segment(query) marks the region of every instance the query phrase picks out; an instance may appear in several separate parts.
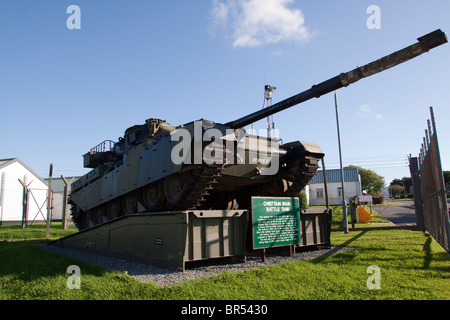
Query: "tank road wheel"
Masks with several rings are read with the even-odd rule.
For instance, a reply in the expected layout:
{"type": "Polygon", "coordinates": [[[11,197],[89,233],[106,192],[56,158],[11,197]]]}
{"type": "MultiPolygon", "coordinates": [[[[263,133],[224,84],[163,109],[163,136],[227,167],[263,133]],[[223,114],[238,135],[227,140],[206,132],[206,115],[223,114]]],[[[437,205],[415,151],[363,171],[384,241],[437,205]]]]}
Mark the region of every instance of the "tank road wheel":
{"type": "Polygon", "coordinates": [[[81,216],[81,223],[83,227],[83,229],[85,229],[89,228],[89,221],[88,216],[90,212],[89,211],[85,211],[81,216]]]}
{"type": "Polygon", "coordinates": [[[251,195],[243,194],[239,194],[237,198],[237,202],[239,206],[240,209],[250,209],[251,207],[251,195]]]}
{"type": "Polygon", "coordinates": [[[138,200],[137,193],[133,192],[131,192],[122,197],[121,203],[122,205],[123,214],[127,215],[132,214],[137,212],[137,206],[138,200]]]}
{"type": "Polygon", "coordinates": [[[144,206],[146,210],[151,211],[155,210],[159,207],[164,203],[165,199],[164,187],[162,182],[155,182],[157,183],[152,183],[144,187],[142,191],[142,203],[144,206]]]}
{"type": "Polygon", "coordinates": [[[202,206],[201,208],[206,209],[215,210],[213,209],[226,210],[233,210],[237,209],[238,203],[234,193],[215,193],[217,194],[212,194],[208,197],[206,201],[202,206]]]}
{"type": "Polygon", "coordinates": [[[185,178],[184,175],[177,174],[173,174],[165,178],[164,183],[164,192],[166,197],[169,204],[172,205],[176,204],[178,201],[182,199],[183,194],[187,188],[187,183],[185,178]]]}
{"type": "Polygon", "coordinates": [[[227,200],[226,209],[228,210],[232,210],[237,209],[238,204],[236,198],[234,194],[232,194],[228,193],[226,196],[227,200]]]}
{"type": "Polygon", "coordinates": [[[83,225],[86,229],[94,227],[97,223],[96,220],[97,220],[93,210],[89,210],[84,213],[82,218],[83,222],[83,225]]]}
{"type": "Polygon", "coordinates": [[[289,183],[288,181],[284,179],[278,178],[273,181],[271,185],[271,194],[272,192],[274,196],[283,196],[286,191],[287,191],[289,187],[289,183]]]}
{"type": "Polygon", "coordinates": [[[119,199],[115,199],[109,202],[108,202],[106,207],[107,209],[107,215],[109,219],[110,220],[114,219],[122,215],[122,212],[120,203],[119,199]]]}
{"type": "Polygon", "coordinates": [[[109,220],[106,214],[106,208],[103,204],[95,209],[94,210],[95,219],[97,223],[98,224],[100,224],[109,221],[109,220]]]}

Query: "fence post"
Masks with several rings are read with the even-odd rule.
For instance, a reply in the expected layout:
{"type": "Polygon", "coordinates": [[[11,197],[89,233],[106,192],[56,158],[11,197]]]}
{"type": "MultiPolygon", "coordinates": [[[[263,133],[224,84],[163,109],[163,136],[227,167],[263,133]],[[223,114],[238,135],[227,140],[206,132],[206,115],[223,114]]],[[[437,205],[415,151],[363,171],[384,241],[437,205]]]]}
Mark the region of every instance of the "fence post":
{"type": "Polygon", "coordinates": [[[28,187],[30,185],[27,185],[20,179],[17,180],[20,182],[24,189],[23,194],[23,202],[22,207],[23,205],[22,220],[22,227],[23,229],[27,227],[28,209],[28,196],[29,192],[28,187]]]}

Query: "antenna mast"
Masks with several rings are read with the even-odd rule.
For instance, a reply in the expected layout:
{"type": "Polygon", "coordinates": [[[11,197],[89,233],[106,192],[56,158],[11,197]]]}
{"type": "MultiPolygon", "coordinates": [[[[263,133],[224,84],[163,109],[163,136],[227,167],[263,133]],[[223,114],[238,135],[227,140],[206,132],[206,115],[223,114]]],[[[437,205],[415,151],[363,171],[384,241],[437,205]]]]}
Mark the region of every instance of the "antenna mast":
{"type": "MultiPolygon", "coordinates": [[[[273,86],[267,85],[265,85],[264,90],[264,96],[266,100],[266,107],[268,107],[271,105],[272,99],[271,95],[277,88],[273,86]]],[[[271,135],[271,121],[272,123],[272,129],[274,129],[273,115],[269,115],[268,117],[267,115],[267,135],[270,139],[271,135]],[[271,120],[272,117],[272,122],[271,120]]]]}

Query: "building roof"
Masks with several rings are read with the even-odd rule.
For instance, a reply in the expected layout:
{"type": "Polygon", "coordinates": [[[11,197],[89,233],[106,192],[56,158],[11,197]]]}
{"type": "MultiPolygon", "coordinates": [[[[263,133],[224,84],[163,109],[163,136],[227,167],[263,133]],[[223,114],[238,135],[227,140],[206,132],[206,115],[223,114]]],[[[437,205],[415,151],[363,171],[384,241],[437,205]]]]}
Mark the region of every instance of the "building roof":
{"type": "Polygon", "coordinates": [[[8,163],[9,162],[10,162],[16,158],[11,158],[9,159],[0,159],[0,168],[4,165],[8,163]]]}
{"type": "Polygon", "coordinates": [[[31,173],[35,176],[42,182],[47,185],[48,185],[40,176],[29,167],[22,161],[18,158],[10,158],[8,159],[0,159],[0,169],[4,168],[16,162],[20,163],[23,167],[24,167],[31,173]]]}
{"type": "MultiPolygon", "coordinates": [[[[360,181],[360,179],[357,168],[344,168],[344,182],[356,181],[360,181]]],[[[330,170],[326,170],[327,183],[340,182],[341,182],[341,170],[339,169],[332,169],[330,170]]],[[[316,174],[310,182],[310,184],[318,183],[322,183],[324,182],[323,175],[323,170],[318,170],[316,174]]]]}

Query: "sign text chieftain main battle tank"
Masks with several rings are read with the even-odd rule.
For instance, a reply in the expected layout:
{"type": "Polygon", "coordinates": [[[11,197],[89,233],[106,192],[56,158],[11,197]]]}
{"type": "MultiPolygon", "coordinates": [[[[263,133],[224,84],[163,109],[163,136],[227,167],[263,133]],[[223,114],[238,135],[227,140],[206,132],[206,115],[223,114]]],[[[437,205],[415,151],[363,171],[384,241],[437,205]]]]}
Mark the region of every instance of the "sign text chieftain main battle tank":
{"type": "Polygon", "coordinates": [[[73,219],[79,229],[86,229],[124,215],[147,211],[151,212],[177,210],[249,208],[251,196],[297,196],[313,176],[318,168],[318,162],[324,155],[320,147],[315,144],[298,141],[283,144],[279,139],[248,134],[243,128],[254,122],[313,98],[318,97],[414,58],[431,49],[447,42],[447,35],[439,29],[418,39],[417,43],[366,65],[339,75],[285,100],[236,120],[221,124],[203,119],[175,127],[159,119],[149,119],[142,125],[136,125],[126,130],[124,136],[118,142],[104,141],[84,155],[84,166],[93,170],[71,184],[70,201],[73,219]]]}

